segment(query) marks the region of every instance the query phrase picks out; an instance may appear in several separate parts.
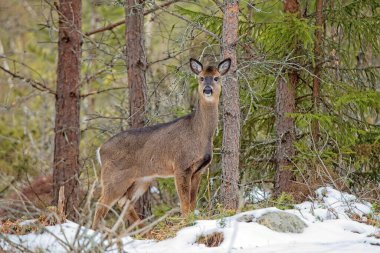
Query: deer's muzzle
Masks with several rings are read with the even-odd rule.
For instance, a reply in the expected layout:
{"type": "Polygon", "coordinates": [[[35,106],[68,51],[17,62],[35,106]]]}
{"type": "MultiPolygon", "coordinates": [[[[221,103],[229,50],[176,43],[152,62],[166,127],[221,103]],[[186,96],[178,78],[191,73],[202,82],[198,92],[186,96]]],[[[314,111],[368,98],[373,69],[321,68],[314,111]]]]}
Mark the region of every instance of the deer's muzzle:
{"type": "Polygon", "coordinates": [[[206,86],[203,90],[203,92],[205,95],[206,96],[211,96],[213,92],[212,88],[210,86],[206,86]]]}

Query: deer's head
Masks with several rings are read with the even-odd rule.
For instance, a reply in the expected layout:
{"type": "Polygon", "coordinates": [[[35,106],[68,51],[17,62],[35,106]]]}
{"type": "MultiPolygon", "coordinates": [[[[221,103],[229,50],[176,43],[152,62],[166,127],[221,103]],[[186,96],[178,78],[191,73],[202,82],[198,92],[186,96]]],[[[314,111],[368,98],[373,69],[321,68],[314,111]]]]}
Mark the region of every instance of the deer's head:
{"type": "Polygon", "coordinates": [[[210,66],[203,68],[203,65],[198,61],[192,58],[190,60],[190,67],[193,73],[195,73],[198,77],[198,93],[201,99],[207,102],[218,102],[221,91],[221,76],[225,75],[229,71],[231,64],[231,60],[232,59],[228,58],[222,61],[218,65],[218,67],[210,66]]]}

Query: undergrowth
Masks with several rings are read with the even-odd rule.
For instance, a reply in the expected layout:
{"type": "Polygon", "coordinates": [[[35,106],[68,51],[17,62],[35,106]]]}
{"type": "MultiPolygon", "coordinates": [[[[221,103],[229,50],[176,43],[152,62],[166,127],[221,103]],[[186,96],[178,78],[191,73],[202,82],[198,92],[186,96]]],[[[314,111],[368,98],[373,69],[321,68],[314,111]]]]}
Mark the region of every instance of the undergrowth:
{"type": "Polygon", "coordinates": [[[58,214],[56,206],[51,206],[47,207],[46,211],[41,213],[37,219],[33,220],[26,220],[26,218],[22,218],[17,220],[11,220],[9,219],[1,223],[0,224],[0,233],[5,234],[25,235],[34,232],[42,232],[46,226],[52,226],[63,223],[65,220],[64,216],[58,214]]]}
{"type": "Polygon", "coordinates": [[[178,216],[174,216],[168,217],[159,223],[150,231],[144,235],[140,235],[138,234],[134,236],[137,239],[152,239],[160,241],[166,239],[175,237],[177,232],[180,230],[185,227],[191,226],[195,224],[196,216],[192,214],[185,217],[178,216]]]}
{"type": "Polygon", "coordinates": [[[218,247],[224,240],[224,234],[221,232],[214,232],[214,233],[207,235],[202,235],[195,241],[199,244],[203,244],[207,246],[208,247],[218,247]]]}
{"type": "Polygon", "coordinates": [[[134,237],[137,239],[152,239],[160,241],[166,239],[175,237],[178,231],[185,227],[192,226],[196,224],[196,220],[220,220],[220,224],[222,225],[225,218],[232,216],[236,214],[236,210],[232,210],[224,209],[219,203],[214,210],[200,210],[196,216],[194,213],[190,214],[186,217],[176,216],[171,216],[166,218],[155,226],[154,225],[153,229],[144,235],[135,235],[134,237]]]}

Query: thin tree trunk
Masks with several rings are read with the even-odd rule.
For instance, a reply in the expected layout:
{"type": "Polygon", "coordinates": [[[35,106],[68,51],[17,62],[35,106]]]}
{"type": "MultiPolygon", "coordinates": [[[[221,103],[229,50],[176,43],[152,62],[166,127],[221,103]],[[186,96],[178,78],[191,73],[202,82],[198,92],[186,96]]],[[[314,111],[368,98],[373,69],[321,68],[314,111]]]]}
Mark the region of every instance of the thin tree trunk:
{"type": "Polygon", "coordinates": [[[298,77],[296,71],[288,74],[288,80],[284,77],[280,77],[276,91],[276,95],[275,116],[276,114],[275,128],[277,136],[276,155],[276,167],[275,190],[275,195],[277,196],[281,194],[281,192],[289,192],[289,188],[294,177],[291,170],[292,166],[290,160],[295,154],[294,146],[295,136],[295,130],[294,119],[288,116],[288,113],[293,113],[295,109],[295,93],[298,77]]]}
{"type": "MultiPolygon", "coordinates": [[[[323,26],[323,0],[316,0],[316,25],[317,27],[315,33],[316,38],[315,42],[315,46],[314,50],[316,65],[315,64],[313,83],[313,108],[315,113],[317,113],[319,109],[319,98],[321,74],[322,49],[321,46],[322,42],[323,26]]],[[[315,143],[318,143],[320,136],[320,126],[318,120],[313,120],[312,125],[312,136],[315,143]]]]}
{"type": "Polygon", "coordinates": [[[237,65],[236,46],[238,39],[238,24],[239,6],[237,0],[226,0],[224,1],[223,36],[222,53],[224,58],[231,58],[232,64],[229,74],[223,79],[223,93],[222,97],[223,111],[223,124],[222,159],[221,163],[222,169],[222,175],[223,179],[222,183],[221,194],[222,203],[226,209],[237,209],[239,202],[239,190],[238,186],[239,176],[239,159],[240,137],[240,114],[239,91],[239,87],[237,77],[237,65]]]}
{"type": "MultiPolygon", "coordinates": [[[[99,18],[99,14],[98,16],[96,5],[100,5],[99,0],[92,0],[91,3],[91,13],[90,24],[91,30],[94,30],[97,26],[97,25],[99,18]]],[[[92,96],[86,99],[87,104],[86,107],[85,115],[89,115],[94,114],[95,110],[95,97],[97,96],[92,96]]],[[[90,49],[89,53],[91,58],[90,65],[89,67],[93,70],[97,69],[96,68],[97,58],[97,49],[94,47],[90,49]]],[[[91,92],[91,88],[89,84],[90,84],[91,80],[88,80],[86,89],[87,89],[86,93],[90,93],[91,92]]],[[[95,36],[94,40],[95,38],[96,40],[96,34],[95,36]]]]}
{"type": "MultiPolygon", "coordinates": [[[[146,94],[147,90],[145,72],[146,72],[147,62],[145,53],[144,38],[144,0],[126,0],[125,4],[126,24],[126,56],[128,77],[129,93],[130,127],[134,128],[143,127],[145,124],[145,114],[146,94]]],[[[136,210],[142,219],[151,215],[150,193],[149,190],[136,202],[136,210]]]]}
{"type": "Polygon", "coordinates": [[[82,40],[81,31],[81,0],[74,0],[70,1],[60,0],[58,13],[59,13],[58,63],[57,72],[56,105],[55,132],[54,160],[53,167],[53,204],[57,206],[61,186],[64,186],[64,211],[68,218],[72,220],[76,220],[79,201],[79,174],[80,170],[79,161],[80,127],[79,119],[80,115],[80,93],[79,89],[80,75],[81,47],[82,40]]]}
{"type": "MultiPolygon", "coordinates": [[[[292,170],[291,160],[295,154],[294,144],[295,140],[295,126],[294,119],[287,115],[295,111],[295,104],[296,88],[298,80],[298,73],[294,70],[289,70],[284,74],[288,77],[281,76],[279,79],[276,91],[275,119],[275,128],[277,137],[276,156],[275,196],[277,196],[284,192],[290,192],[290,188],[294,177],[292,170]]],[[[298,0],[284,0],[284,10],[286,13],[299,14],[299,4],[298,0]]]]}

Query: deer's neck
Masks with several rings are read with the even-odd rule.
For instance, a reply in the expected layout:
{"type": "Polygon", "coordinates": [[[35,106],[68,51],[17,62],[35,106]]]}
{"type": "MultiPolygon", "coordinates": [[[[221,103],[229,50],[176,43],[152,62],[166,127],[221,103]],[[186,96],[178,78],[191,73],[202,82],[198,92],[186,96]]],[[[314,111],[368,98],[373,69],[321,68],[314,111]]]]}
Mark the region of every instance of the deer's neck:
{"type": "Polygon", "coordinates": [[[203,101],[200,99],[196,108],[193,119],[192,120],[193,129],[199,134],[201,138],[205,138],[210,139],[212,138],[217,127],[218,121],[218,100],[214,103],[207,103],[203,101]]]}

